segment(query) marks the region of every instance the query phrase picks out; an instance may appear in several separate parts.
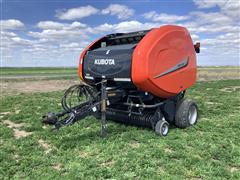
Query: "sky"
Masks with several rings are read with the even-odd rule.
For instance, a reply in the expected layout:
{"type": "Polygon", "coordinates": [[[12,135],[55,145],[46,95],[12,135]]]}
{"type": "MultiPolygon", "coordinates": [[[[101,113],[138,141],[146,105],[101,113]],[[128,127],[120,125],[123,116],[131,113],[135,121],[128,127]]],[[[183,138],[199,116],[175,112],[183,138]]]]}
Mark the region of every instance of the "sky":
{"type": "Polygon", "coordinates": [[[0,51],[1,49],[0,63],[1,67],[19,67],[74,66],[78,66],[79,57],[83,49],[94,40],[107,34],[119,32],[129,32],[148,29],[168,24],[180,25],[186,27],[190,33],[194,43],[201,42],[201,53],[197,55],[197,64],[201,66],[214,66],[229,65],[240,66],[240,1],[236,0],[161,0],[150,1],[150,0],[133,1],[129,0],[115,1],[100,0],[96,1],[50,0],[0,0],[1,10],[1,18],[0,22],[1,32],[1,36],[0,51]]]}

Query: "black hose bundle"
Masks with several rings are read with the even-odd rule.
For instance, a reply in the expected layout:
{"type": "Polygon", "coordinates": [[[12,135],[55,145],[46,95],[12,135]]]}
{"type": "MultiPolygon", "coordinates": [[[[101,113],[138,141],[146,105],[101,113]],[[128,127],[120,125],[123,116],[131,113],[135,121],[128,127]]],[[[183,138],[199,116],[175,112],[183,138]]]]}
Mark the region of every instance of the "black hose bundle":
{"type": "Polygon", "coordinates": [[[69,88],[65,91],[64,95],[62,98],[62,102],[61,100],[62,107],[65,111],[70,113],[71,112],[78,110],[82,109],[80,108],[89,107],[86,105],[91,105],[96,99],[99,94],[95,89],[95,88],[88,85],[82,84],[78,84],[80,85],[74,85],[69,88]]]}
{"type": "Polygon", "coordinates": [[[61,102],[63,110],[62,112],[54,113],[49,113],[45,116],[43,116],[43,118],[42,122],[48,124],[55,125],[55,128],[58,129],[62,126],[71,124],[82,118],[86,117],[92,109],[92,105],[93,107],[97,103],[98,99],[97,99],[100,93],[97,92],[95,88],[88,85],[82,84],[78,84],[80,85],[74,85],[69,88],[65,91],[64,95],[62,98],[61,102]]]}

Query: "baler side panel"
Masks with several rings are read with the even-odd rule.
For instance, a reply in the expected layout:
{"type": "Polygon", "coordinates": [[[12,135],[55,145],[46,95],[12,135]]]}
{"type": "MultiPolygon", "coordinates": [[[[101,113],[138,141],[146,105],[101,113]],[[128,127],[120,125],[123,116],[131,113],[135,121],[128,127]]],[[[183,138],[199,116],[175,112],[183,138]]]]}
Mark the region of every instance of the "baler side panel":
{"type": "Polygon", "coordinates": [[[140,90],[149,92],[157,96],[167,98],[175,95],[186,89],[196,82],[196,58],[193,44],[190,36],[187,30],[183,27],[167,25],[151,31],[142,39],[135,49],[133,56],[132,63],[132,81],[140,90]]]}

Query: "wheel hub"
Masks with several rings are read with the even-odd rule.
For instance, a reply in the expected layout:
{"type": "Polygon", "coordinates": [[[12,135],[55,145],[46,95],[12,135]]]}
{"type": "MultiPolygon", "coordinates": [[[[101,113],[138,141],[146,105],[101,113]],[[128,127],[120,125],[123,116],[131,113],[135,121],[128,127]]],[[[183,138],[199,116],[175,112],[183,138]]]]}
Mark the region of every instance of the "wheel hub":
{"type": "Polygon", "coordinates": [[[162,134],[165,135],[168,133],[168,125],[164,124],[162,127],[162,134]]]}
{"type": "Polygon", "coordinates": [[[197,117],[197,110],[195,106],[191,106],[189,110],[189,118],[188,116],[190,125],[192,125],[196,123],[197,117]]]}

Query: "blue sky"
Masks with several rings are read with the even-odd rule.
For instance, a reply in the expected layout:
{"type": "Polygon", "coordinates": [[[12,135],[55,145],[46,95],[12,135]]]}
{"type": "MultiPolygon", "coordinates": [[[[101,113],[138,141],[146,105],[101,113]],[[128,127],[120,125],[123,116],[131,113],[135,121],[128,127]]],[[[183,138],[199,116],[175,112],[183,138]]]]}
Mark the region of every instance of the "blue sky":
{"type": "Polygon", "coordinates": [[[240,2],[237,0],[202,0],[146,1],[71,1],[47,0],[43,2],[31,0],[20,1],[2,0],[1,3],[1,66],[77,66],[81,51],[93,40],[106,34],[117,32],[128,32],[157,27],[167,24],[174,24],[184,26],[188,29],[194,42],[201,41],[201,52],[198,56],[198,65],[239,65],[240,61],[240,39],[239,35],[240,31],[240,2]]]}

